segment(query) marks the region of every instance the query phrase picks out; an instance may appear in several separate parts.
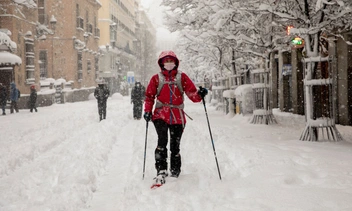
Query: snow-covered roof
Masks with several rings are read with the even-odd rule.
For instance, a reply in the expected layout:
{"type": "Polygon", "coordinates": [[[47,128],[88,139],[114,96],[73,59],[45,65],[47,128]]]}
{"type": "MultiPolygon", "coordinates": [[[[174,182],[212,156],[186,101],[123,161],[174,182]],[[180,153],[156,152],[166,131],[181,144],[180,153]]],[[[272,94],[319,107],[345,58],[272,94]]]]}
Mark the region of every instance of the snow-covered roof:
{"type": "Polygon", "coordinates": [[[0,65],[18,65],[22,64],[22,59],[16,55],[9,52],[3,51],[4,52],[0,52],[0,65]]]}

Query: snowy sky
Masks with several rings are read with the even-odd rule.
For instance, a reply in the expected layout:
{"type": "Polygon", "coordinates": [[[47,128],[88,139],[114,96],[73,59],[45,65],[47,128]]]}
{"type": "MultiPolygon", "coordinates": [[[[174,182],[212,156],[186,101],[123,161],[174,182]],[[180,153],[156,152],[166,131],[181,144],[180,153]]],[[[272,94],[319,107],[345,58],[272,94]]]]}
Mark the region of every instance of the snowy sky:
{"type": "Polygon", "coordinates": [[[18,113],[0,116],[0,211],[7,211],[135,211],[139,210],[174,211],[283,211],[319,211],[326,210],[343,211],[352,210],[352,127],[337,126],[345,140],[340,142],[306,142],[298,140],[305,126],[304,116],[299,116],[274,110],[275,117],[278,121],[278,125],[257,125],[249,124],[250,116],[226,115],[207,103],[210,124],[222,179],[220,182],[203,105],[186,100],[185,110],[194,120],[187,119],[187,125],[181,141],[182,171],[178,179],[167,177],[165,185],[155,190],[149,189],[156,172],[154,168],[154,153],[157,137],[154,126],[149,124],[147,135],[146,166],[144,181],[142,179],[146,129],[145,120],[133,120],[130,98],[116,94],[108,100],[107,119],[99,123],[96,100],[75,103],[57,104],[47,107],[38,107],[38,113],[31,113],[27,110],[22,110],[18,113]]]}
{"type": "MultiPolygon", "coordinates": [[[[161,4],[162,0],[141,0],[141,5],[146,9],[147,13],[155,27],[156,27],[157,33],[157,40],[159,44],[159,48],[161,48],[161,46],[165,46],[165,43],[175,43],[175,42],[177,38],[177,33],[171,33],[163,23],[164,23],[163,16],[163,12],[165,8],[165,7],[159,5],[161,4]]],[[[162,49],[165,50],[171,50],[169,49],[162,49]]]]}

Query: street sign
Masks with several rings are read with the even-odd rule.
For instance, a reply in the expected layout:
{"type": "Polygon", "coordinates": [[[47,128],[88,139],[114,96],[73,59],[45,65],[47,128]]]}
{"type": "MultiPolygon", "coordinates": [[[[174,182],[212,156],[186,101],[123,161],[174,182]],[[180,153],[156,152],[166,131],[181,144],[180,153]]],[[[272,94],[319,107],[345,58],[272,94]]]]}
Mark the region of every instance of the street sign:
{"type": "Polygon", "coordinates": [[[290,64],[283,64],[282,71],[282,75],[285,76],[292,75],[292,65],[290,64]]]}
{"type": "Polygon", "coordinates": [[[136,81],[135,80],[134,72],[130,71],[128,72],[127,73],[127,82],[128,84],[132,84],[136,81]]]}

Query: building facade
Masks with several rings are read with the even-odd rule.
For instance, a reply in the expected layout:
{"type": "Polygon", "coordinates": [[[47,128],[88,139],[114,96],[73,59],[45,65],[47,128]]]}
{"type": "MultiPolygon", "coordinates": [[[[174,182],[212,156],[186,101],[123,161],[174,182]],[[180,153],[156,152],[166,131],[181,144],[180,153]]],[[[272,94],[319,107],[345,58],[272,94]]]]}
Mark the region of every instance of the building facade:
{"type": "Polygon", "coordinates": [[[12,40],[17,43],[17,54],[23,61],[22,65],[16,68],[13,80],[17,85],[22,93],[29,93],[29,89],[30,85],[35,84],[40,89],[59,84],[62,88],[66,86],[76,89],[95,86],[99,61],[99,48],[98,44],[100,36],[100,31],[97,23],[98,19],[98,11],[102,4],[97,0],[63,0],[59,3],[55,0],[34,0],[24,1],[0,0],[1,7],[0,24],[1,29],[10,31],[12,40]]]}
{"type": "Polygon", "coordinates": [[[128,94],[125,79],[126,81],[127,72],[134,71],[137,58],[135,54],[135,49],[133,49],[133,43],[136,39],[135,30],[136,9],[138,8],[138,4],[136,5],[135,0],[101,0],[102,7],[99,11],[99,26],[103,32],[99,43],[101,51],[103,55],[101,59],[99,78],[108,83],[108,85],[112,92],[110,93],[119,92],[125,92],[122,94],[128,94]]]}
{"type": "Polygon", "coordinates": [[[141,65],[138,74],[138,80],[145,86],[147,85],[151,76],[159,71],[159,67],[157,63],[158,58],[157,51],[156,34],[156,30],[146,13],[145,10],[139,10],[137,33],[138,34],[138,38],[140,42],[138,43],[140,48],[138,51],[140,56],[139,63],[141,65]]]}
{"type": "Polygon", "coordinates": [[[155,49],[155,32],[151,35],[145,36],[146,31],[155,31],[149,19],[140,8],[140,2],[136,0],[101,0],[102,7],[99,11],[99,27],[103,33],[101,35],[100,44],[100,50],[103,55],[101,58],[100,67],[99,78],[107,82],[112,92],[120,92],[124,95],[128,94],[128,89],[132,86],[135,81],[142,81],[142,73],[145,68],[144,62],[148,60],[144,52],[155,49]],[[147,25],[143,23],[148,23],[147,25]]]}

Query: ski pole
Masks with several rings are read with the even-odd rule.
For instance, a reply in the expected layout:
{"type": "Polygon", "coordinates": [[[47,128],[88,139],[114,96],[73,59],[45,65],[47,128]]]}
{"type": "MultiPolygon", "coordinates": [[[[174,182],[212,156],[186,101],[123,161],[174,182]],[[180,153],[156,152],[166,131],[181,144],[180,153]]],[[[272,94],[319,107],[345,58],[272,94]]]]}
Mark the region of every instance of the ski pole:
{"type": "Polygon", "coordinates": [[[143,172],[143,179],[144,181],[145,169],[146,155],[147,143],[147,139],[148,125],[148,120],[146,123],[146,129],[145,142],[144,157],[143,172]]]}
{"type": "Polygon", "coordinates": [[[219,167],[216,153],[215,149],[215,145],[214,144],[211,130],[209,121],[206,107],[204,97],[202,97],[202,100],[204,107],[207,120],[209,131],[211,139],[213,150],[216,162],[218,172],[220,180],[221,180],[221,175],[219,167]]]}
{"type": "Polygon", "coordinates": [[[194,120],[185,112],[184,112],[187,117],[191,120],[194,120]]]}

